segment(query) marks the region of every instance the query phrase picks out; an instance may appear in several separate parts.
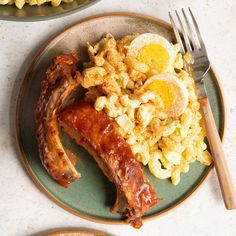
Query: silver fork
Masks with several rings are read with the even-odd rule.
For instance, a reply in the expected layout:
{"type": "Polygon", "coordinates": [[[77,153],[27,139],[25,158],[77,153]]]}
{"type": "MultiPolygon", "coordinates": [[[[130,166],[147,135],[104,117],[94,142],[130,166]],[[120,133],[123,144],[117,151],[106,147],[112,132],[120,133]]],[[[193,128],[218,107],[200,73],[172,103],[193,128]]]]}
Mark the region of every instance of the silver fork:
{"type": "Polygon", "coordinates": [[[207,93],[204,82],[204,77],[210,68],[210,62],[208,58],[206,48],[200,33],[200,31],[194,16],[190,8],[186,11],[182,8],[180,15],[176,10],[172,15],[169,11],[169,16],[177,41],[180,46],[182,54],[189,53],[191,58],[190,62],[186,62],[187,69],[191,72],[196,84],[198,96],[198,100],[200,104],[201,113],[205,122],[208,140],[210,146],[211,152],[214,162],[219,181],[224,202],[227,209],[236,209],[236,196],[228,169],[222,145],[215,123],[211,108],[208,100],[207,93]],[[182,39],[180,32],[177,27],[177,24],[179,24],[183,37],[182,39]]]}

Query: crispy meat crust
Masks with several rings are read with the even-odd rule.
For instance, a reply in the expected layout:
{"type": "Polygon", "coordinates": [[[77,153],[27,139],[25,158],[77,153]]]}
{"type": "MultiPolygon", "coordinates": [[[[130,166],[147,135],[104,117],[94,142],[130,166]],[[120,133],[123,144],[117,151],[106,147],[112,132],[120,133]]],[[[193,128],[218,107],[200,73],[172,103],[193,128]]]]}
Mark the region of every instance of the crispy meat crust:
{"type": "Polygon", "coordinates": [[[81,81],[81,77],[80,73],[76,71],[76,67],[77,59],[72,55],[62,55],[54,58],[51,66],[47,69],[45,77],[41,84],[41,93],[35,112],[35,117],[38,141],[41,160],[44,166],[47,170],[50,176],[51,176],[61,185],[66,187],[81,176],[74,167],[74,164],[62,146],[59,136],[59,131],[57,115],[66,99],[76,87],[80,85],[81,81]]]}

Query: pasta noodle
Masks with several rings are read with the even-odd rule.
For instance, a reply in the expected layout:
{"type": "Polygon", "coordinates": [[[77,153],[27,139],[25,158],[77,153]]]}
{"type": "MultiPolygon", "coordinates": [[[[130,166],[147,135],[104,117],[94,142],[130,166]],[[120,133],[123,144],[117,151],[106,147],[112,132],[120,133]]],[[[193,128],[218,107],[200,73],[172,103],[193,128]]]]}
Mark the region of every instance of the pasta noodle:
{"type": "Polygon", "coordinates": [[[15,5],[18,9],[22,9],[25,4],[29,4],[30,6],[37,5],[39,6],[47,2],[51,2],[51,5],[55,7],[59,6],[61,3],[62,2],[69,3],[74,1],[72,0],[0,0],[0,5],[7,5],[5,4],[11,5],[15,4],[15,5]]]}
{"type": "Polygon", "coordinates": [[[105,110],[110,117],[115,119],[121,134],[130,145],[133,152],[137,158],[143,165],[147,165],[150,171],[156,178],[163,179],[170,178],[173,184],[176,185],[180,182],[181,174],[189,172],[189,164],[197,160],[206,165],[210,165],[212,161],[210,153],[206,150],[207,146],[204,142],[205,132],[202,126],[202,117],[199,111],[200,106],[197,99],[193,78],[184,69],[184,59],[179,51],[180,49],[178,45],[172,45],[175,53],[175,59],[173,65],[173,72],[184,85],[188,91],[189,99],[187,107],[179,117],[169,118],[162,112],[163,104],[162,98],[157,94],[151,91],[143,91],[142,86],[147,78],[157,72],[150,70],[149,66],[141,62],[127,54],[127,48],[136,35],[128,35],[117,41],[110,35],[108,35],[93,46],[88,43],[88,49],[90,57],[90,67],[84,69],[85,82],[84,86],[92,93],[93,86],[100,85],[104,94],[94,98],[95,106],[96,111],[105,110]]]}

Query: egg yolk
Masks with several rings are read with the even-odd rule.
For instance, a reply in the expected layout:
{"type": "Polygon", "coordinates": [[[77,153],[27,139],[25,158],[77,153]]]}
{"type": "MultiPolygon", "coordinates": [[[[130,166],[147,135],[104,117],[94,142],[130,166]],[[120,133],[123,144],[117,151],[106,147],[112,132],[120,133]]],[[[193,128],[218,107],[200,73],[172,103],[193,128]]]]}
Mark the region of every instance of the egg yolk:
{"type": "Polygon", "coordinates": [[[165,70],[168,66],[170,59],[169,53],[167,52],[166,48],[159,44],[156,44],[152,43],[154,44],[149,44],[140,49],[137,59],[142,62],[148,65],[151,69],[155,69],[156,70],[160,73],[164,72],[165,70]]]}
{"type": "Polygon", "coordinates": [[[147,90],[148,89],[160,95],[162,99],[164,105],[164,109],[167,110],[172,107],[175,102],[175,99],[176,93],[174,92],[179,90],[175,84],[172,84],[164,80],[156,80],[152,82],[147,86],[147,90]]]}

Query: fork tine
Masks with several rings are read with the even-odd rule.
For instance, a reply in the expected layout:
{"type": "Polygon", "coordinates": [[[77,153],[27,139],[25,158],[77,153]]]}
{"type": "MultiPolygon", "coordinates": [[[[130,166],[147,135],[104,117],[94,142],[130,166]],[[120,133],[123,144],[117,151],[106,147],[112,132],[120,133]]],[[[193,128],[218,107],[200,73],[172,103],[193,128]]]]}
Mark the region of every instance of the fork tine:
{"type": "Polygon", "coordinates": [[[183,46],[182,40],[180,36],[179,31],[176,25],[170,12],[169,11],[169,16],[174,32],[176,39],[180,46],[182,53],[185,53],[184,44],[183,46]]]}
{"type": "Polygon", "coordinates": [[[187,25],[188,31],[190,35],[191,40],[193,47],[193,49],[197,49],[196,50],[200,49],[200,46],[197,39],[196,38],[196,37],[193,31],[191,26],[190,25],[189,20],[188,20],[184,10],[182,7],[182,13],[184,17],[186,25],[187,25]]]}
{"type": "Polygon", "coordinates": [[[181,20],[179,15],[177,11],[175,10],[176,15],[180,25],[181,29],[182,30],[185,43],[186,47],[188,52],[191,52],[192,50],[190,42],[188,36],[181,20]]]}
{"type": "Polygon", "coordinates": [[[198,40],[200,44],[201,48],[205,49],[205,45],[203,41],[202,36],[201,36],[199,28],[195,18],[190,8],[191,7],[188,7],[192,20],[197,34],[198,40]]]}

